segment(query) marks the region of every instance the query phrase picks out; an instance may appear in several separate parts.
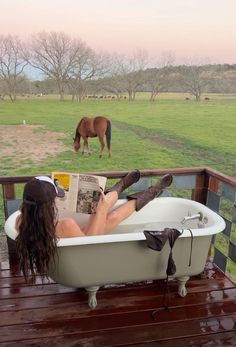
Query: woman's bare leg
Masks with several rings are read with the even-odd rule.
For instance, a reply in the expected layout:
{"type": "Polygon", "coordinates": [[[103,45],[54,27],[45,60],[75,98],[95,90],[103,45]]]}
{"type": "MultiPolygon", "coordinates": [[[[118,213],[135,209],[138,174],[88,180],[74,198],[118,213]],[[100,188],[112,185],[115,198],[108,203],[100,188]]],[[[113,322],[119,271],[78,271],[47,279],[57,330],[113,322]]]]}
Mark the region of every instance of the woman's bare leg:
{"type": "Polygon", "coordinates": [[[115,209],[109,212],[107,216],[106,224],[104,233],[107,233],[111,231],[121,222],[127,218],[134,212],[135,212],[136,205],[136,201],[134,200],[129,200],[115,209]]]}
{"type": "MultiPolygon", "coordinates": [[[[111,191],[106,194],[106,196],[108,204],[108,209],[109,209],[117,202],[118,198],[118,193],[115,191],[111,191]]],[[[91,214],[89,220],[87,224],[83,229],[83,231],[86,235],[90,227],[94,220],[95,216],[95,214],[91,214]]]]}

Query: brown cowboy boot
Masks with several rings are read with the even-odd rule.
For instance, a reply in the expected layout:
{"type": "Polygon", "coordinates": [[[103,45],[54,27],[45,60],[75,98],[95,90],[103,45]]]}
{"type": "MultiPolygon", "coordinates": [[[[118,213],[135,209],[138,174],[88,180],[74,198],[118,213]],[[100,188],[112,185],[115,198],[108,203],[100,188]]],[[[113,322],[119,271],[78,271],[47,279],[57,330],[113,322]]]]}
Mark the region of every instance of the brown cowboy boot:
{"type": "Polygon", "coordinates": [[[117,191],[118,195],[119,196],[121,192],[136,182],[140,179],[140,174],[139,170],[136,170],[129,173],[124,177],[119,180],[115,185],[110,188],[109,188],[104,192],[106,193],[114,191],[117,191]]]}
{"type": "Polygon", "coordinates": [[[148,203],[160,194],[164,188],[169,187],[172,182],[173,178],[172,175],[168,174],[164,176],[163,176],[156,184],[143,191],[132,194],[127,196],[127,200],[136,199],[136,211],[138,211],[148,203]]]}

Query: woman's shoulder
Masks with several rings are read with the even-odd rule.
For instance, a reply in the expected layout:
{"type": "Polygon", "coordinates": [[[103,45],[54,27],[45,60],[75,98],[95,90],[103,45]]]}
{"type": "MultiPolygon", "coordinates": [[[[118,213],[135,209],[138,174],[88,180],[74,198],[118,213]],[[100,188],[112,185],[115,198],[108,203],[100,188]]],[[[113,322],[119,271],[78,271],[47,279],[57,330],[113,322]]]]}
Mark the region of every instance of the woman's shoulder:
{"type": "Polygon", "coordinates": [[[67,229],[71,227],[75,227],[73,226],[77,225],[75,221],[71,218],[67,217],[67,218],[60,219],[58,222],[57,226],[60,230],[61,228],[64,229],[66,228],[67,229]]]}

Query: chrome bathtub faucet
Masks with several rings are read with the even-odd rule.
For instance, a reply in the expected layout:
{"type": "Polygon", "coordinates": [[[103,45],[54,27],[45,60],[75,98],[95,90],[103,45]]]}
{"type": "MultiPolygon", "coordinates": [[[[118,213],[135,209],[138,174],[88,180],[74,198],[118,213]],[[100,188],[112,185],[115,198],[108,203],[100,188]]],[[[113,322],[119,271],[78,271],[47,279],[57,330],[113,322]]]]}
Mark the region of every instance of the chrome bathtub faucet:
{"type": "Polygon", "coordinates": [[[202,221],[203,217],[203,215],[200,211],[199,213],[191,215],[190,213],[187,217],[186,215],[181,222],[183,224],[185,224],[187,221],[196,220],[202,221]]]}

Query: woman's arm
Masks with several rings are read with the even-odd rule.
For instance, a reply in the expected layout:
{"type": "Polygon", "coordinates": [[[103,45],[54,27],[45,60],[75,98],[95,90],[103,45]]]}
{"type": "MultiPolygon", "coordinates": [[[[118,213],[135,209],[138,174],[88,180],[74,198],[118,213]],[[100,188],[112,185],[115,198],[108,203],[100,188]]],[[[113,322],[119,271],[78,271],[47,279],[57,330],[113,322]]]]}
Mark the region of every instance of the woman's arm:
{"type": "Polygon", "coordinates": [[[111,198],[107,195],[103,195],[105,194],[101,192],[100,200],[99,200],[95,214],[91,215],[90,219],[87,225],[83,228],[83,232],[88,236],[96,235],[100,235],[104,234],[106,226],[107,218],[108,211],[111,205],[111,198]]]}
{"type": "Polygon", "coordinates": [[[89,221],[86,226],[81,229],[73,219],[69,218],[59,221],[56,232],[56,236],[61,237],[67,237],[84,236],[101,235],[111,230],[107,228],[107,218],[109,209],[112,207],[117,200],[118,197],[117,192],[111,192],[105,195],[102,191],[100,197],[95,214],[91,215],[89,221]]]}

